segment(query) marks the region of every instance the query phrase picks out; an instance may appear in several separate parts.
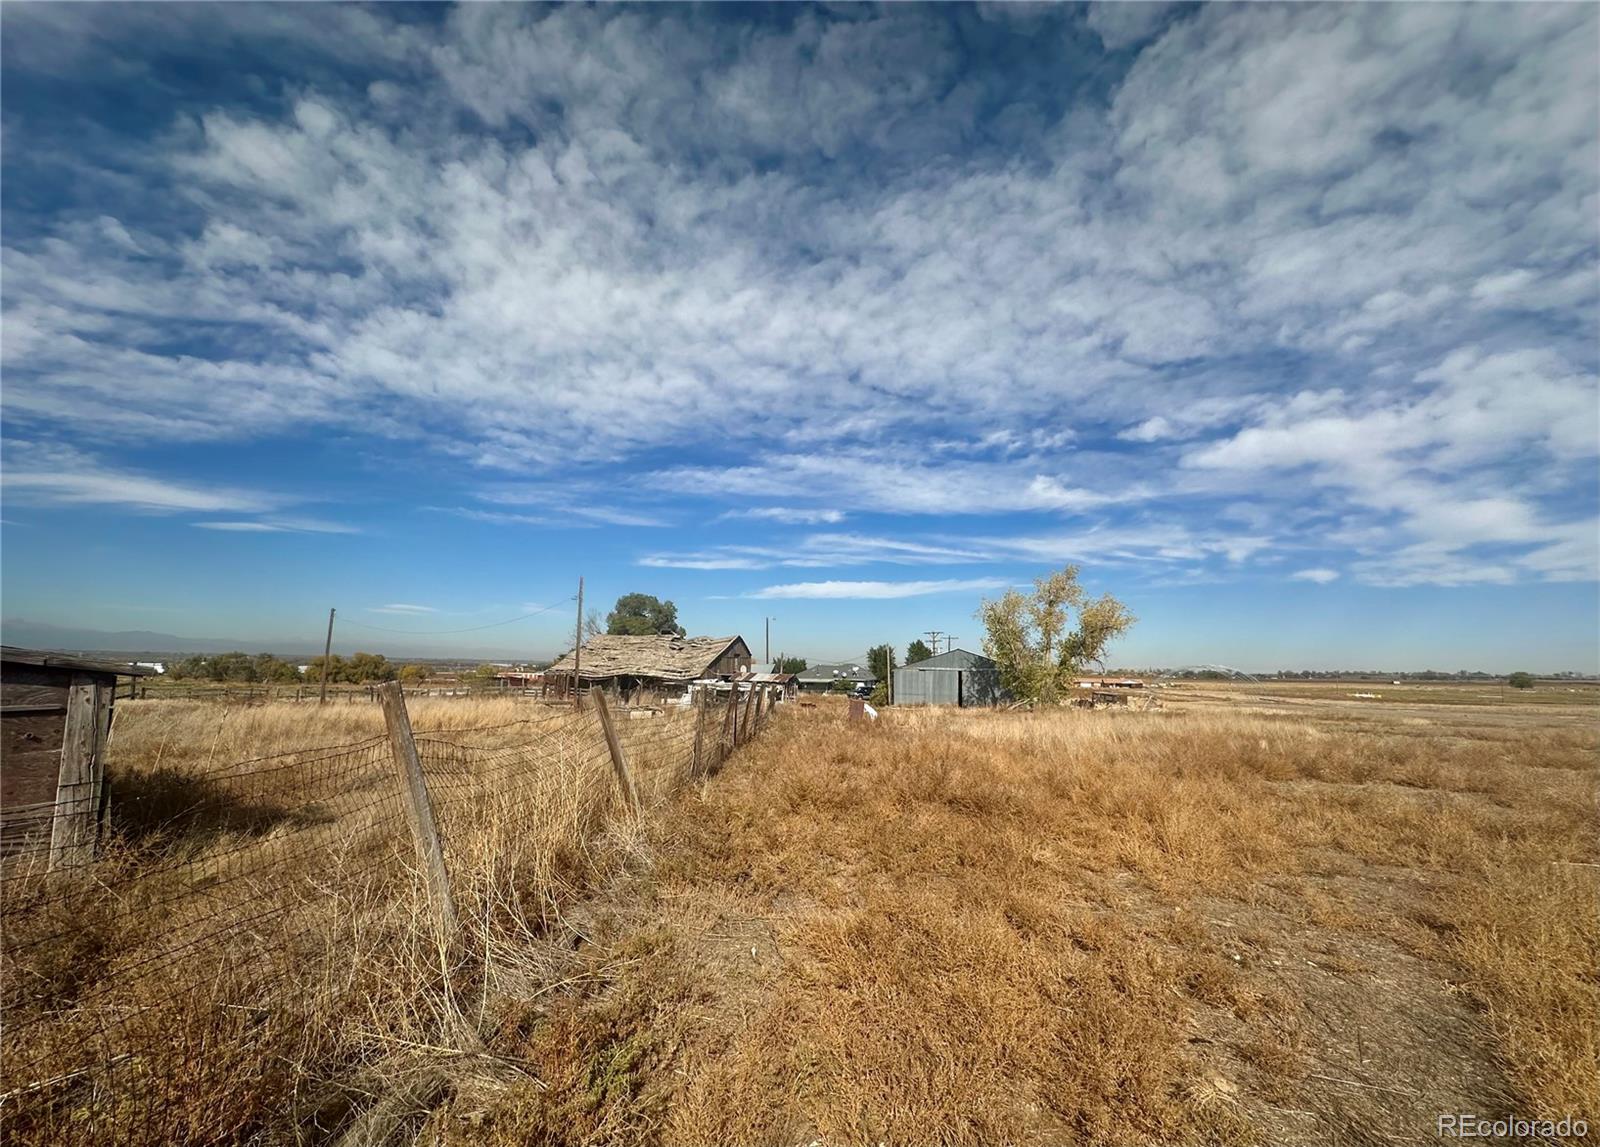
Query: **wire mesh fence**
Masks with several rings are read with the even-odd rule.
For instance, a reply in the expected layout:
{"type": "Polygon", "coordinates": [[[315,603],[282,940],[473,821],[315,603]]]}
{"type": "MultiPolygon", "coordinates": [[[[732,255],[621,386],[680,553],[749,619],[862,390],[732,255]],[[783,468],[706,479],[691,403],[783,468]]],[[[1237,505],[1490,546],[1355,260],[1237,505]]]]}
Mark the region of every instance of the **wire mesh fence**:
{"type": "Polygon", "coordinates": [[[51,871],[47,848],[18,849],[0,863],[0,1122],[6,1141],[21,1144],[145,1144],[320,1140],[360,1105],[361,1072],[400,1046],[427,1046],[447,1038],[463,994],[488,991],[493,951],[546,934],[559,919],[560,902],[588,884],[604,862],[602,840],[636,815],[620,795],[617,772],[625,768],[645,810],[712,770],[761,727],[752,710],[723,700],[638,720],[613,718],[622,763],[613,755],[595,708],[506,725],[433,729],[412,740],[460,923],[454,935],[442,936],[417,848],[412,811],[393,736],[230,763],[111,768],[109,811],[93,862],[51,871]]]}

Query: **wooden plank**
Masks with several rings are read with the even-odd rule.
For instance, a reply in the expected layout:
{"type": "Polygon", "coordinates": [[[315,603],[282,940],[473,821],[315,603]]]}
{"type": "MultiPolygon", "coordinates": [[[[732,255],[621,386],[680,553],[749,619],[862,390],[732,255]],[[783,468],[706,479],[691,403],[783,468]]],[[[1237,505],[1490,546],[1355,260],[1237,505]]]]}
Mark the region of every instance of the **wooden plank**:
{"type": "Polygon", "coordinates": [[[766,699],[766,690],[764,686],[758,690],[752,686],[752,691],[755,695],[754,704],[755,708],[752,726],[752,731],[759,731],[763,717],[764,704],[766,699]]]}
{"type": "Polygon", "coordinates": [[[755,732],[755,728],[752,719],[752,712],[755,702],[755,690],[753,685],[745,697],[741,719],[744,741],[748,742],[755,732]]]}
{"type": "Polygon", "coordinates": [[[66,712],[67,706],[63,698],[63,703],[55,704],[34,704],[0,705],[0,717],[36,715],[66,712]]]}
{"type": "Polygon", "coordinates": [[[12,666],[33,666],[100,675],[153,675],[156,671],[148,667],[137,667],[130,661],[112,661],[84,658],[48,651],[31,650],[3,645],[0,649],[0,662],[4,662],[4,675],[8,678],[12,676],[12,666]]]}
{"type": "Polygon", "coordinates": [[[58,774],[56,797],[57,812],[52,826],[50,864],[52,869],[82,865],[93,861],[97,832],[96,816],[100,802],[100,748],[103,743],[108,686],[93,674],[74,674],[70,689],[58,774]]]}
{"type": "Polygon", "coordinates": [[[0,685],[0,705],[8,706],[17,705],[53,705],[65,708],[70,680],[70,674],[52,674],[53,680],[38,682],[18,681],[9,675],[0,685]]]}
{"type": "Polygon", "coordinates": [[[458,921],[434,816],[401,687],[397,681],[383,685],[379,694],[394,758],[401,780],[401,792],[419,858],[423,866],[442,946],[451,948],[459,934],[458,921]]]}
{"type": "Polygon", "coordinates": [[[589,692],[599,716],[619,785],[629,805],[635,812],[639,812],[640,804],[639,797],[630,777],[622,747],[615,731],[604,689],[596,687],[589,692]]]}
{"type": "Polygon", "coordinates": [[[736,748],[739,742],[738,702],[739,692],[736,687],[730,687],[730,698],[725,721],[725,727],[729,733],[728,740],[730,747],[736,748]]]}

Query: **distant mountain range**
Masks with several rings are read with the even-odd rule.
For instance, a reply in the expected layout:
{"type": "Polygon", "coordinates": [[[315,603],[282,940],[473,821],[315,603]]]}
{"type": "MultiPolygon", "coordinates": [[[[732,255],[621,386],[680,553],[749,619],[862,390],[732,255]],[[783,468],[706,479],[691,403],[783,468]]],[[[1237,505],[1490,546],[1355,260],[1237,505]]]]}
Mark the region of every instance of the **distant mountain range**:
{"type": "Polygon", "coordinates": [[[51,625],[22,619],[4,619],[0,624],[0,638],[7,645],[72,652],[162,653],[217,653],[233,651],[306,654],[306,649],[273,648],[257,639],[248,640],[229,638],[189,638],[167,633],[141,630],[109,631],[51,625]]]}
{"type": "MultiPolygon", "coordinates": [[[[6,645],[83,654],[118,654],[120,659],[160,659],[144,655],[200,654],[239,651],[250,653],[268,652],[292,661],[305,661],[322,653],[320,644],[314,648],[264,638],[197,638],[146,630],[106,631],[41,623],[19,618],[0,619],[0,640],[6,645]]],[[[341,639],[335,631],[334,652],[347,654],[359,648],[382,653],[391,658],[412,657],[423,659],[489,659],[529,657],[528,651],[486,650],[444,651],[394,645],[364,637],[359,647],[341,639]]]]}

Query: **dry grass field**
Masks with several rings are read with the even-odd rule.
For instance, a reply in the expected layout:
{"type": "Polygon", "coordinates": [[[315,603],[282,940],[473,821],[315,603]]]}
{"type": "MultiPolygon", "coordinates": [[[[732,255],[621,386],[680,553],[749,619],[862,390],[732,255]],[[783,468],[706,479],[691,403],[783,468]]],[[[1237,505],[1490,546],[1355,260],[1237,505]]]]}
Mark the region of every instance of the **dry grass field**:
{"type": "Polygon", "coordinates": [[[1247,692],[1194,688],[1152,713],[894,711],[874,726],[849,725],[836,708],[791,712],[766,740],[654,823],[648,858],[595,897],[572,925],[583,941],[566,959],[562,990],[497,1016],[491,1045],[532,1065],[539,1082],[459,1090],[431,1126],[454,1143],[1394,1143],[1432,1141],[1438,1113],[1576,1115],[1600,1125],[1600,934],[1595,709],[1549,705],[1364,705],[1311,694],[1280,713],[1247,692]]]}
{"type": "MultiPolygon", "coordinates": [[[[105,871],[187,852],[185,895],[240,931],[212,978],[239,996],[223,971],[255,968],[251,1007],[178,1010],[199,1026],[152,1025],[133,1063],[169,1078],[160,1120],[136,1126],[96,1100],[74,1124],[9,1122],[13,1142],[706,1143],[1074,1143],[1377,1144],[1431,1141],[1437,1113],[1600,1117],[1600,934],[1596,708],[1583,704],[1479,698],[1350,700],[1323,686],[1193,687],[1170,691],[1153,712],[888,710],[876,724],[848,723],[841,703],[789,708],[709,778],[682,769],[682,727],[637,721],[624,731],[647,791],[642,819],[622,808],[592,730],[564,714],[516,700],[421,699],[410,706],[419,742],[431,741],[452,878],[469,935],[463,953],[439,952],[411,885],[309,871],[281,909],[295,928],[263,929],[256,901],[212,894],[220,865],[255,866],[252,889],[288,862],[272,851],[306,836],[406,841],[360,827],[355,797],[373,782],[338,783],[316,748],[379,737],[378,707],[120,702],[111,751],[121,796],[162,794],[159,777],[240,776],[238,762],[279,753],[267,781],[304,787],[323,820],[167,825],[105,871]]],[[[41,1006],[67,1018],[47,1032],[70,1052],[83,1016],[137,1015],[174,986],[115,977],[162,941],[110,897],[93,893],[51,915],[7,901],[7,920],[75,938],[19,964],[8,949],[7,1024],[41,1006]],[[86,959],[124,993],[98,989],[80,975],[86,959]]]]}
{"type": "MultiPolygon", "coordinates": [[[[537,997],[544,983],[535,949],[541,936],[562,934],[562,911],[639,851],[642,821],[622,801],[596,717],[508,700],[417,701],[409,706],[462,926],[441,938],[420,878],[398,774],[378,706],[232,705],[187,701],[120,702],[110,743],[111,817],[96,863],[48,874],[39,856],[8,857],[0,887],[4,932],[0,963],[0,1114],[6,1142],[53,1145],[319,1141],[403,1125],[412,1105],[440,1093],[445,1081],[429,1064],[438,1054],[481,1050],[469,1034],[489,999],[537,997]]],[[[620,729],[647,815],[692,776],[693,714],[678,714],[620,729]]]]}

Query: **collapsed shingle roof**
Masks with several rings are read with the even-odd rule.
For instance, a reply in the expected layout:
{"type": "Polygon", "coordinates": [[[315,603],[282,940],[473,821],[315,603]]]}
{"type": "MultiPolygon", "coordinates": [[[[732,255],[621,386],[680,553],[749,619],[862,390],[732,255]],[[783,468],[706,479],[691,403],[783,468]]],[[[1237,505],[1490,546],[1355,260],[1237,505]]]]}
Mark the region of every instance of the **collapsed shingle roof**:
{"type": "MultiPolygon", "coordinates": [[[[740,636],[719,637],[637,636],[607,634],[593,636],[583,645],[580,678],[585,681],[627,676],[686,682],[701,677],[736,644],[746,657],[750,652],[740,636]]],[[[549,667],[547,674],[571,676],[574,668],[574,656],[569,653],[549,667]]]]}

